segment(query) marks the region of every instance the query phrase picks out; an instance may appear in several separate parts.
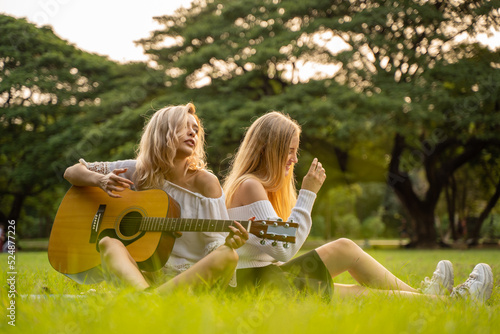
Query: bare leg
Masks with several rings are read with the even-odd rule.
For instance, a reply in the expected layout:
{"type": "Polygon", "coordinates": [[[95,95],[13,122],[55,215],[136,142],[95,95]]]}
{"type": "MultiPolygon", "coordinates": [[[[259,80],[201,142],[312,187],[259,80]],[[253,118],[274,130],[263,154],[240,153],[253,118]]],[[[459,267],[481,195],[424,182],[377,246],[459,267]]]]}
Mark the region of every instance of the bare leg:
{"type": "Polygon", "coordinates": [[[359,246],[349,239],[341,238],[317,248],[316,251],[328,269],[331,276],[334,277],[348,270],[351,275],[359,284],[372,288],[387,290],[398,290],[418,293],[418,291],[400,280],[372,257],[361,249],[359,246]]]}
{"type": "Polygon", "coordinates": [[[212,286],[217,280],[221,279],[223,286],[227,285],[233,274],[237,264],[238,256],[235,250],[225,245],[223,245],[199,261],[187,270],[160,286],[157,290],[160,294],[168,293],[177,288],[187,286],[191,287],[204,286],[212,286]]]}
{"type": "Polygon", "coordinates": [[[372,289],[358,285],[347,285],[334,283],[335,296],[342,298],[356,296],[363,296],[367,295],[380,294],[390,296],[395,296],[402,297],[410,299],[415,298],[420,298],[435,299],[446,300],[450,299],[446,296],[440,295],[427,295],[415,292],[408,291],[394,290],[384,290],[372,289]]]}
{"type": "Polygon", "coordinates": [[[142,274],[136,262],[132,257],[126,248],[119,240],[107,237],[105,237],[99,241],[99,246],[101,254],[101,260],[103,268],[108,274],[114,283],[125,284],[139,290],[143,290],[149,286],[142,274]]]}

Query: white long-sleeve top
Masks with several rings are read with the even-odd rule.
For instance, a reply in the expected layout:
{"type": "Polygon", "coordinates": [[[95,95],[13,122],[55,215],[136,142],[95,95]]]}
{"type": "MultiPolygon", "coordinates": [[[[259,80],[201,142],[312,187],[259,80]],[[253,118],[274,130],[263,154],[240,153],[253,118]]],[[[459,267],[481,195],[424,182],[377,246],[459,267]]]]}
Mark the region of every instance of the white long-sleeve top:
{"type": "MultiPolygon", "coordinates": [[[[172,252],[165,266],[179,273],[185,271],[195,263],[212,251],[225,243],[225,239],[228,233],[208,232],[183,232],[182,236],[176,239],[172,252]]],[[[208,198],[198,193],[192,192],[166,180],[162,189],[170,195],[181,206],[181,218],[216,219],[226,220],[229,219],[225,203],[225,197],[224,192],[220,198],[208,198]]],[[[100,162],[88,163],[81,159],[80,162],[85,165],[88,169],[103,174],[107,174],[116,169],[126,168],[129,170],[119,175],[133,181],[133,176],[136,169],[136,160],[124,160],[112,162],[100,162]]]]}
{"type": "MultiPolygon", "coordinates": [[[[270,240],[264,245],[259,244],[261,239],[250,233],[249,239],[245,245],[236,250],[239,256],[238,269],[266,266],[270,264],[280,264],[288,261],[299,251],[309,234],[312,224],[311,212],[316,197],[315,193],[307,190],[301,189],[295,206],[292,211],[287,221],[292,220],[299,224],[296,234],[296,240],[295,244],[289,243],[289,248],[284,248],[282,242],[278,242],[277,246],[272,246],[270,240]]],[[[279,218],[269,200],[262,200],[244,206],[228,209],[229,218],[235,220],[246,220],[252,217],[256,217],[256,220],[275,220],[279,218]]]]}

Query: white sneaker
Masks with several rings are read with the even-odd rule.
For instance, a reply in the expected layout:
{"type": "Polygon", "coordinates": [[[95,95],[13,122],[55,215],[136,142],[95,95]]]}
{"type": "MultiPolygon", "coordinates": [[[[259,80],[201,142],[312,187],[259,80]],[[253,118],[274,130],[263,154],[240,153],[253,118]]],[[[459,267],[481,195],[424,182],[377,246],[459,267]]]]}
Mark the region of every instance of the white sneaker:
{"type": "Polygon", "coordinates": [[[451,262],[447,260],[443,260],[438,263],[436,268],[431,279],[427,277],[422,281],[420,290],[424,294],[439,295],[443,295],[448,294],[452,291],[454,283],[454,278],[453,267],[451,262]]]}
{"type": "Polygon", "coordinates": [[[490,298],[492,292],[493,286],[493,276],[491,268],[488,264],[481,263],[476,265],[474,269],[469,276],[469,278],[463,283],[454,288],[451,297],[457,297],[470,298],[473,300],[483,303],[490,298]]]}

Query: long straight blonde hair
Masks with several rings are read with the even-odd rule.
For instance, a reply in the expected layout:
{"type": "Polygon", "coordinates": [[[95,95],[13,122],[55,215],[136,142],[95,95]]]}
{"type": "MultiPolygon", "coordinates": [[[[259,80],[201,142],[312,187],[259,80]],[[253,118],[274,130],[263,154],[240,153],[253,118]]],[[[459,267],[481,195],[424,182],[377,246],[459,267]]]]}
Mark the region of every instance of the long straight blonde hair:
{"type": "Polygon", "coordinates": [[[136,166],[136,170],[134,178],[137,185],[137,189],[143,189],[162,188],[166,178],[173,167],[174,160],[179,143],[179,138],[187,123],[188,114],[193,115],[198,123],[198,140],[193,153],[188,159],[188,164],[187,169],[194,170],[199,170],[206,167],[205,156],[205,147],[204,130],[200,121],[196,114],[195,107],[191,102],[184,106],[171,106],[163,108],[154,113],[145,126],[140,142],[136,158],[137,162],[136,166]]]}
{"type": "Polygon", "coordinates": [[[298,123],[285,114],[275,111],[266,114],[257,119],[248,129],[240,146],[231,164],[229,173],[225,180],[223,187],[226,197],[226,205],[230,204],[237,189],[244,181],[250,178],[254,178],[260,181],[267,192],[270,201],[277,214],[284,220],[288,218],[296,202],[297,195],[292,165],[287,176],[285,174],[285,166],[287,162],[291,142],[294,136],[300,136],[301,129],[298,123]]]}

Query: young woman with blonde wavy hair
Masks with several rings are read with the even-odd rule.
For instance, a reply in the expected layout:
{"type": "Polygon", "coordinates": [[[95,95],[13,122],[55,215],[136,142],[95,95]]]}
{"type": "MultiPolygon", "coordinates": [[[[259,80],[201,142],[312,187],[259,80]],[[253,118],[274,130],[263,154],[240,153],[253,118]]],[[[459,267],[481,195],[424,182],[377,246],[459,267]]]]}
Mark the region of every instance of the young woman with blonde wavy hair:
{"type": "MultiPolygon", "coordinates": [[[[81,159],[80,163],[68,168],[63,176],[72,184],[78,186],[98,186],[111,197],[120,198],[119,193],[128,187],[135,190],[156,189],[163,189],[181,206],[181,218],[228,219],[223,192],[216,176],[206,170],[203,127],[195,112],[195,106],[190,103],[184,106],[167,107],[157,111],[149,120],[143,131],[136,159],[111,162],[102,162],[88,163],[81,159]]],[[[194,286],[212,284],[218,281],[229,282],[234,272],[238,258],[235,249],[245,243],[249,235],[242,226],[235,222],[238,228],[230,227],[230,233],[198,232],[185,232],[176,241],[164,270],[168,276],[175,277],[158,287],[158,292],[167,292],[180,285],[194,286]]],[[[151,283],[140,270],[125,246],[117,239],[105,237],[99,241],[102,264],[105,274],[110,280],[134,287],[139,290],[149,288],[151,283]]]]}
{"type": "MultiPolygon", "coordinates": [[[[285,114],[278,112],[270,112],[258,118],[249,128],[231,164],[230,171],[223,184],[230,219],[243,220],[253,216],[258,220],[274,219],[293,220],[299,224],[296,234],[296,243],[287,248],[280,245],[274,246],[270,243],[261,246],[259,239],[251,234],[245,245],[238,249],[239,258],[237,274],[237,290],[250,289],[271,285],[294,290],[319,292],[327,301],[332,297],[333,287],[339,296],[358,295],[375,291],[391,294],[398,294],[409,297],[422,296],[422,292],[428,297],[441,298],[450,293],[453,287],[453,269],[449,261],[440,261],[431,279],[426,279],[420,292],[399,279],[351,240],[344,238],[337,239],[292,260],[306,239],[312,226],[311,212],[316,196],[326,177],[325,169],[318,160],[314,159],[304,179],[297,198],[293,173],[294,166],[297,162],[301,129],[298,123],[285,114]],[[351,285],[332,284],[332,278],[346,271],[360,284],[351,285]]],[[[485,264],[478,264],[469,279],[452,292],[456,295],[467,295],[474,299],[483,301],[490,297],[492,286],[492,277],[491,268],[485,264]]]]}

